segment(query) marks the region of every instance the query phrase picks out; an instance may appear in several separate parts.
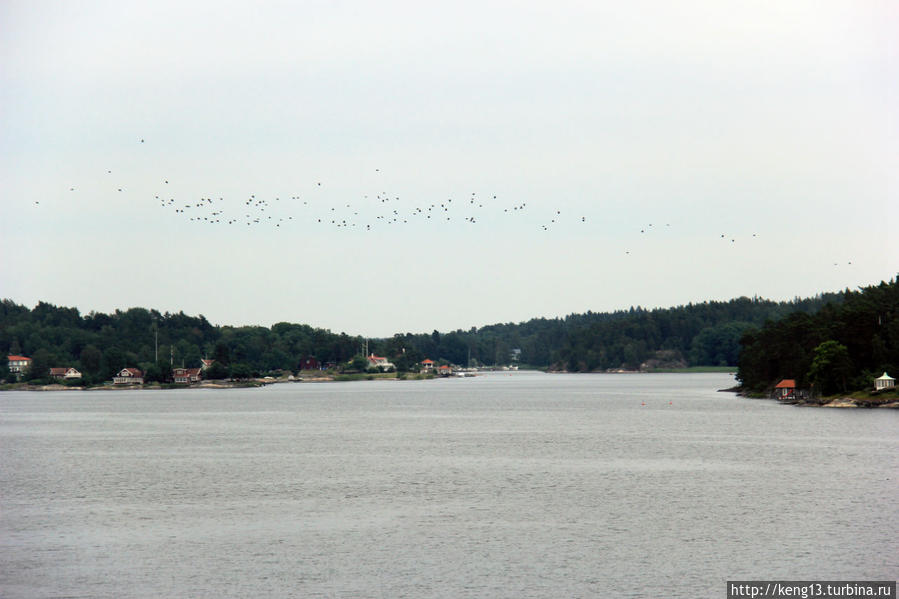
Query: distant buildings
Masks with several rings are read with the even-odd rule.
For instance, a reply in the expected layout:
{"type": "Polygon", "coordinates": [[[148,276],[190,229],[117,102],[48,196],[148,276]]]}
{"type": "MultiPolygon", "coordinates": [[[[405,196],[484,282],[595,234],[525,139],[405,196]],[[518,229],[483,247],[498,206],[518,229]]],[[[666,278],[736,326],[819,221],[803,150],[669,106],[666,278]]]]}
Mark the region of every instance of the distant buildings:
{"type": "Polygon", "coordinates": [[[7,355],[9,372],[16,374],[19,379],[23,374],[31,365],[32,359],[21,355],[7,355]]]}
{"type": "Polygon", "coordinates": [[[321,370],[321,364],[318,359],[312,356],[305,356],[299,360],[299,370],[321,370]]]}
{"type": "Polygon", "coordinates": [[[50,377],[54,379],[60,379],[68,381],[71,380],[80,380],[82,377],[82,373],[73,367],[52,367],[50,370],[50,377]]]}
{"type": "Polygon", "coordinates": [[[775,398],[783,400],[784,399],[793,399],[796,393],[796,381],[793,379],[782,379],[775,387],[775,398]]]}
{"type": "Polygon", "coordinates": [[[374,356],[376,355],[372,354],[367,358],[369,368],[376,368],[385,371],[396,367],[393,363],[389,362],[386,357],[374,356]]]}
{"type": "Polygon", "coordinates": [[[144,381],[142,371],[136,368],[126,367],[121,370],[113,379],[113,383],[119,385],[142,385],[144,381]]]}
{"type": "Polygon", "coordinates": [[[173,382],[181,384],[189,384],[198,382],[202,380],[202,368],[173,368],[173,382]]]}

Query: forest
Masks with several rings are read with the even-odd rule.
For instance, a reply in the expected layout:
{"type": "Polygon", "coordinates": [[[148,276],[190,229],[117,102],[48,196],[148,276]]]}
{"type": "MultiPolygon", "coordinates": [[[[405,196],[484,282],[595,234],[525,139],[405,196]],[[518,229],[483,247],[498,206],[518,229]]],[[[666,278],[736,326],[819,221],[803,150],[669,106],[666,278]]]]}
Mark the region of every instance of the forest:
{"type": "Polygon", "coordinates": [[[810,390],[813,395],[830,395],[852,390],[871,389],[874,379],[885,371],[895,376],[899,369],[899,287],[895,279],[878,285],[844,292],[842,301],[828,303],[814,313],[795,312],[781,319],[768,322],[758,329],[748,329],[741,339],[741,351],[737,377],[746,390],[761,392],[768,389],[783,378],[795,379],[799,388],[810,390]]]}
{"type": "MultiPolygon", "coordinates": [[[[389,338],[368,339],[301,324],[279,322],[269,327],[213,325],[204,317],[136,307],[108,314],[93,312],[81,314],[78,309],[41,302],[31,309],[6,298],[0,302],[0,361],[5,362],[7,354],[29,356],[33,359],[30,378],[41,378],[50,367],[73,366],[82,372],[88,384],[108,380],[122,368],[133,365],[145,371],[148,380],[167,381],[173,366],[197,367],[203,357],[217,360],[215,375],[256,376],[273,372],[298,371],[305,360],[313,357],[319,364],[340,367],[365,351],[387,357],[401,371],[415,370],[425,357],[440,363],[480,366],[517,364],[522,367],[583,372],[623,369],[633,370],[664,366],[738,366],[741,339],[753,340],[766,325],[787,318],[809,319],[826,307],[830,312],[852,295],[849,291],[784,302],[745,297],[723,302],[713,301],[652,310],[636,307],[609,313],[572,314],[561,318],[535,318],[526,322],[500,324],[443,333],[398,333],[389,338]]],[[[757,384],[746,365],[746,384],[757,384]]]]}

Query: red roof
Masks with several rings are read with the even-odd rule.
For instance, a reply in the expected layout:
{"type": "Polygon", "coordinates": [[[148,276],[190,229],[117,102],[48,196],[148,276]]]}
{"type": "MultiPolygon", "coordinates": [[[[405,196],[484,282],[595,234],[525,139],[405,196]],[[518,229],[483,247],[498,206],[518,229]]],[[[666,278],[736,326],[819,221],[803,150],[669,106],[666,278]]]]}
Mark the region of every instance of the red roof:
{"type": "Polygon", "coordinates": [[[8,355],[8,360],[11,361],[31,361],[31,358],[25,357],[26,356],[14,355],[8,355]]]}
{"type": "Polygon", "coordinates": [[[442,370],[445,369],[450,369],[451,367],[447,365],[443,365],[438,368],[442,370]]]}
{"type": "Polygon", "coordinates": [[[173,377],[178,378],[184,377],[191,378],[199,378],[202,372],[201,368],[174,368],[173,371],[173,377]]]}
{"type": "Polygon", "coordinates": [[[433,361],[429,359],[426,359],[421,362],[423,364],[431,364],[435,363],[433,361]]]}
{"type": "Polygon", "coordinates": [[[793,379],[782,379],[774,388],[796,388],[796,381],[793,379]]]}
{"type": "Polygon", "coordinates": [[[141,377],[143,376],[143,372],[139,369],[130,367],[127,367],[120,371],[119,376],[120,376],[122,372],[127,371],[130,373],[130,376],[141,377]]]}
{"type": "Polygon", "coordinates": [[[56,375],[64,375],[68,372],[68,367],[51,367],[50,370],[50,374],[51,376],[56,375]]]}

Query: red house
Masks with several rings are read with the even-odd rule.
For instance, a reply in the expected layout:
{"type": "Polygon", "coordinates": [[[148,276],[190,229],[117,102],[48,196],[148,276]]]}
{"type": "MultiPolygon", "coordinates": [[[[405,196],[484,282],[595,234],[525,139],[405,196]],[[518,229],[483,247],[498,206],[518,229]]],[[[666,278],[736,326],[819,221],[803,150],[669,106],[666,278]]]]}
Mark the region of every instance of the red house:
{"type": "Polygon", "coordinates": [[[173,379],[175,383],[183,383],[187,384],[199,382],[202,378],[201,368],[173,368],[173,379]]]}
{"type": "Polygon", "coordinates": [[[314,357],[310,356],[306,356],[301,358],[299,364],[299,370],[320,370],[321,366],[320,362],[314,357]]]}
{"type": "Polygon", "coordinates": [[[796,381],[793,379],[782,379],[775,387],[775,397],[778,399],[790,399],[794,397],[796,393],[796,381]]]}

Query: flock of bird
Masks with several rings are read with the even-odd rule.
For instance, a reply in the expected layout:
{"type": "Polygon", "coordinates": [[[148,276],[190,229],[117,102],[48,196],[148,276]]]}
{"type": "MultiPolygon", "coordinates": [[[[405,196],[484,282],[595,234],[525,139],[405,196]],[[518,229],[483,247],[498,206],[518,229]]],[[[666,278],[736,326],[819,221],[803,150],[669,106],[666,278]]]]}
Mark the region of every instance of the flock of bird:
{"type": "MultiPolygon", "coordinates": [[[[320,181],[311,184],[311,189],[285,197],[260,198],[253,194],[241,198],[202,197],[186,200],[177,197],[176,186],[165,178],[159,178],[159,190],[152,195],[159,207],[190,222],[205,225],[232,227],[251,227],[270,226],[276,228],[302,222],[324,227],[370,231],[379,227],[400,227],[404,225],[451,224],[470,226],[499,217],[520,218],[522,223],[542,231],[548,231],[561,224],[587,224],[587,215],[563,213],[562,209],[538,210],[523,202],[511,204],[492,194],[484,196],[472,191],[468,197],[425,201],[410,200],[386,191],[337,200],[320,181]]],[[[639,234],[644,235],[672,226],[666,222],[663,227],[648,223],[639,227],[639,234]]],[[[720,239],[733,244],[737,243],[736,237],[721,232],[720,239]]],[[[125,187],[113,185],[117,193],[124,193],[125,187]]],[[[106,175],[113,175],[112,169],[106,169],[106,175]]],[[[68,191],[75,192],[77,187],[71,186],[68,191]]],[[[631,254],[631,249],[624,249],[625,254],[631,254]]],[[[760,236],[752,233],[752,240],[760,236]]],[[[833,266],[844,264],[836,261],[833,266]]]]}
{"type": "MultiPolygon", "coordinates": [[[[186,203],[177,201],[174,197],[154,196],[160,207],[172,209],[175,213],[200,224],[257,226],[268,225],[279,227],[292,221],[305,222],[328,227],[371,231],[373,228],[428,223],[460,223],[474,226],[487,216],[525,214],[527,203],[503,205],[495,195],[486,200],[474,192],[464,200],[449,198],[437,201],[423,202],[406,201],[398,195],[384,191],[351,199],[334,200],[332,195],[324,192],[322,185],[319,181],[310,192],[282,198],[278,196],[270,199],[259,198],[254,194],[236,201],[223,198],[202,197],[186,203]]],[[[557,211],[539,225],[544,231],[561,221],[561,211],[557,211]]],[[[586,222],[586,216],[581,216],[579,222],[586,222]]]]}
{"type": "MultiPolygon", "coordinates": [[[[185,200],[182,194],[178,193],[175,179],[159,178],[159,188],[152,193],[157,206],[192,223],[211,225],[256,227],[261,226],[283,227],[293,222],[303,222],[340,229],[353,229],[370,231],[378,227],[398,226],[410,224],[459,223],[470,227],[495,216],[512,217],[528,213],[532,216],[526,220],[530,225],[546,231],[565,221],[587,223],[586,215],[575,216],[563,215],[561,210],[543,211],[542,218],[526,202],[514,203],[503,202],[494,194],[484,196],[474,192],[464,198],[446,197],[440,200],[410,201],[397,194],[384,191],[336,200],[334,193],[329,193],[321,181],[315,182],[310,189],[292,195],[264,198],[251,194],[245,197],[203,196],[185,200]]],[[[125,193],[129,187],[111,183],[111,189],[118,193],[125,193]]],[[[113,175],[112,169],[106,169],[106,175],[113,175]]],[[[72,186],[68,191],[77,192],[76,187],[72,186]]]]}

